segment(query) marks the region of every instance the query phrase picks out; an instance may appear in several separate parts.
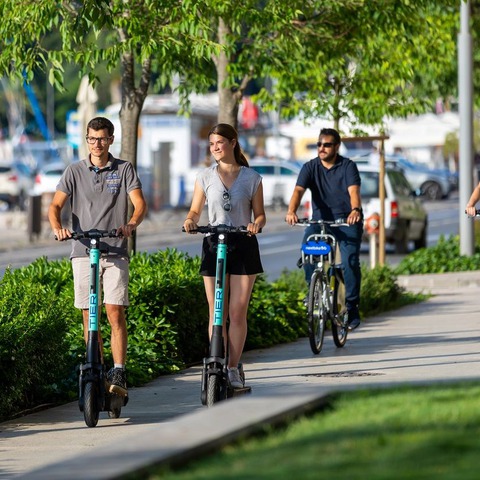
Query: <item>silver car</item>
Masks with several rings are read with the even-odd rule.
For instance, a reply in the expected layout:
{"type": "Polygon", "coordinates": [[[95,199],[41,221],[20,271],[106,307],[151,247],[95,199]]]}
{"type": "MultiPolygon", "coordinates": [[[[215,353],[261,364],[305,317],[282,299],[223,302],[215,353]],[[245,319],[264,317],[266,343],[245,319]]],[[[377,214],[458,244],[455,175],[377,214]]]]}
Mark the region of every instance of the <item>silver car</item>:
{"type": "MultiPolygon", "coordinates": [[[[262,176],[262,180],[265,206],[276,208],[286,208],[293,193],[302,164],[290,161],[266,159],[253,159],[249,161],[249,166],[256,171],[262,176]]],[[[308,217],[311,209],[311,194],[308,189],[303,197],[301,207],[297,213],[302,217],[308,217]]]]}
{"type": "MultiPolygon", "coordinates": [[[[413,243],[415,249],[426,247],[427,243],[428,221],[427,213],[420,199],[400,169],[387,165],[384,176],[385,192],[384,221],[386,242],[394,245],[396,253],[408,253],[410,241],[413,243]]],[[[375,213],[380,215],[379,183],[380,179],[377,167],[360,163],[358,167],[361,179],[361,196],[365,219],[367,219],[375,213]]]]}
{"type": "Polygon", "coordinates": [[[26,164],[19,162],[10,162],[8,163],[0,163],[0,210],[5,210],[17,208],[24,210],[26,209],[29,193],[33,185],[33,175],[31,170],[26,164]]]}

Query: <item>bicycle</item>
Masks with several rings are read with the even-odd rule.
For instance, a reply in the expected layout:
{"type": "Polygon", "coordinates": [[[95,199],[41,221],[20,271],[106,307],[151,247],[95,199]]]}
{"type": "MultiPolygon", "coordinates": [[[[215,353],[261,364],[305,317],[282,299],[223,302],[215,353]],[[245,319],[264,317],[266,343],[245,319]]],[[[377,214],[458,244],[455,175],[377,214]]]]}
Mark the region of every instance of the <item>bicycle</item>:
{"type": "Polygon", "coordinates": [[[306,242],[301,246],[302,256],[300,266],[307,264],[315,264],[315,269],[312,275],[308,294],[307,315],[308,321],[309,341],[311,349],[314,354],[319,354],[322,348],[327,321],[330,320],[332,335],[335,345],[340,348],[345,345],[348,333],[348,313],[345,298],[345,287],[341,263],[336,263],[337,249],[337,241],[334,235],[327,233],[327,226],[334,227],[349,226],[349,223],[332,221],[301,219],[294,225],[301,226],[320,225],[321,229],[320,233],[309,235],[306,242]]]}
{"type": "MultiPolygon", "coordinates": [[[[208,356],[203,359],[201,386],[201,403],[209,407],[224,399],[251,392],[251,386],[233,389],[228,383],[228,344],[223,337],[223,324],[224,298],[227,252],[228,248],[227,239],[229,233],[240,233],[245,234],[249,233],[245,226],[235,227],[224,225],[218,226],[198,226],[193,232],[205,234],[218,234],[217,259],[216,267],[214,316],[208,356]]],[[[241,362],[238,366],[243,383],[245,381],[245,376],[241,362]]]]}
{"type": "Polygon", "coordinates": [[[88,337],[86,347],[85,363],[80,365],[79,384],[79,408],[84,414],[85,423],[89,427],[95,427],[98,422],[100,411],[107,411],[109,418],[119,418],[121,414],[121,408],[128,403],[128,394],[124,397],[109,391],[109,385],[104,364],[99,332],[99,298],[100,280],[99,267],[101,254],[108,251],[100,248],[100,239],[106,237],[113,238],[118,236],[115,229],[110,231],[93,229],[85,232],[72,232],[71,240],[90,239],[88,251],[90,260],[90,281],[88,331],[88,337]]]}

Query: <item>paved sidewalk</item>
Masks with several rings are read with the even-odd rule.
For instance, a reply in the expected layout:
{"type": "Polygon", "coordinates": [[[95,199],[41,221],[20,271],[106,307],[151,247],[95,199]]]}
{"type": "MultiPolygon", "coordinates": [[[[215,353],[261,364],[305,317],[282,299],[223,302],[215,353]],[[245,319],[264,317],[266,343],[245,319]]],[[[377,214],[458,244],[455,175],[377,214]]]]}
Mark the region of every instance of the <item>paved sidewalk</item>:
{"type": "Polygon", "coordinates": [[[248,381],[253,389],[252,394],[223,402],[210,409],[201,406],[199,397],[200,367],[192,367],[178,374],[159,378],[144,387],[130,390],[131,400],[119,419],[111,420],[102,412],[97,428],[87,428],[76,402],[0,424],[0,478],[57,479],[114,479],[149,465],[175,461],[183,463],[203,452],[215,449],[241,435],[254,432],[262,425],[284,421],[292,416],[320,407],[328,393],[345,389],[478,379],[480,370],[480,350],[478,346],[480,327],[480,290],[475,273],[403,277],[399,280],[413,290],[429,291],[434,294],[428,301],[365,320],[359,329],[351,333],[344,349],[336,349],[328,331],[323,351],[317,357],[311,354],[307,339],[263,350],[247,352],[243,358],[248,381]]]}

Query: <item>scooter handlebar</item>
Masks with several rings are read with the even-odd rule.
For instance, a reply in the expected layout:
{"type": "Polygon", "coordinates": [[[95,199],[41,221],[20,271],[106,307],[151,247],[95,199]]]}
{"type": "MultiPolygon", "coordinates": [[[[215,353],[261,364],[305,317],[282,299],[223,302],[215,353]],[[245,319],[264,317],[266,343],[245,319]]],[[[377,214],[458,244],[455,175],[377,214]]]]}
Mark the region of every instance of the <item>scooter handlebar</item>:
{"type": "MultiPolygon", "coordinates": [[[[190,231],[189,233],[201,233],[205,234],[210,233],[239,233],[250,234],[246,226],[236,226],[238,227],[225,225],[212,226],[208,225],[209,226],[197,226],[197,228],[190,231]]],[[[182,232],[186,232],[185,227],[182,227],[182,232]]],[[[261,228],[258,233],[263,232],[261,228]]]]}

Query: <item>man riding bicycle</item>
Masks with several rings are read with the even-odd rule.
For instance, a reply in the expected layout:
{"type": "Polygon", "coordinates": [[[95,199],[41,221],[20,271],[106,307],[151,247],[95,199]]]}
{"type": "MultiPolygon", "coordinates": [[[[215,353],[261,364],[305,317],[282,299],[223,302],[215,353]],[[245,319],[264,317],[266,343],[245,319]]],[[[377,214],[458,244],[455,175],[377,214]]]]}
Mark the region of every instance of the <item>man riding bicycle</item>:
{"type": "MultiPolygon", "coordinates": [[[[323,220],[332,221],[343,220],[351,226],[346,227],[328,228],[329,233],[336,237],[339,243],[346,290],[346,301],[348,312],[348,326],[351,331],[360,325],[359,305],[360,299],[361,271],[360,266],[360,249],[363,232],[363,214],[361,205],[360,188],[361,181],[357,166],[353,161],[338,154],[341,142],[341,137],[335,129],[325,128],[320,131],[317,147],[318,156],[304,164],[299,174],[295,188],[290,201],[286,218],[286,222],[293,225],[299,221],[296,213],[306,189],[310,189],[312,193],[313,220],[323,220]]],[[[319,232],[319,225],[311,225],[305,231],[303,244],[310,235],[319,232]]],[[[304,266],[306,280],[309,285],[314,268],[310,263],[304,266]]]]}

